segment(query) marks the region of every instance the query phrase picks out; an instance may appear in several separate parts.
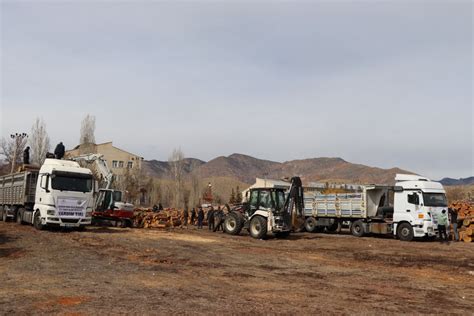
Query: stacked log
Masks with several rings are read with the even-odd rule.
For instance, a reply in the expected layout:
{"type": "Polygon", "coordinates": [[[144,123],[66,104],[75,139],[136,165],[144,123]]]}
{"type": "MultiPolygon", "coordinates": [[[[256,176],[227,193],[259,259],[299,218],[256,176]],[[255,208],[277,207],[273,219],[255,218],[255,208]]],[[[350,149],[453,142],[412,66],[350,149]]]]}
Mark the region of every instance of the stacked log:
{"type": "MultiPolygon", "coordinates": [[[[162,229],[175,227],[179,227],[183,225],[183,211],[175,209],[166,209],[158,212],[154,212],[150,209],[135,209],[134,213],[133,222],[133,227],[138,228],[158,228],[162,229]]],[[[207,210],[205,210],[204,220],[207,216],[207,210]]],[[[203,225],[207,225],[207,221],[203,220],[203,225]]],[[[190,221],[190,212],[188,215],[188,221],[190,221]]]]}
{"type": "Polygon", "coordinates": [[[474,207],[472,204],[465,202],[453,202],[450,206],[458,215],[458,224],[459,238],[465,242],[472,242],[474,239],[474,207]]]}

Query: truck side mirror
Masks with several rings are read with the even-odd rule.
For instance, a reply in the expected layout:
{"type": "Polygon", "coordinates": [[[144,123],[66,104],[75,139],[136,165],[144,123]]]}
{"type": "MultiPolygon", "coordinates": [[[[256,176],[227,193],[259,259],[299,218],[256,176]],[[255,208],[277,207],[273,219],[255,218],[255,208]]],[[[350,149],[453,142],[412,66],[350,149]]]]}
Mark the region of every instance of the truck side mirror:
{"type": "Polygon", "coordinates": [[[46,191],[48,193],[51,191],[48,189],[49,181],[49,175],[45,174],[44,174],[42,175],[41,176],[40,187],[46,191]]]}

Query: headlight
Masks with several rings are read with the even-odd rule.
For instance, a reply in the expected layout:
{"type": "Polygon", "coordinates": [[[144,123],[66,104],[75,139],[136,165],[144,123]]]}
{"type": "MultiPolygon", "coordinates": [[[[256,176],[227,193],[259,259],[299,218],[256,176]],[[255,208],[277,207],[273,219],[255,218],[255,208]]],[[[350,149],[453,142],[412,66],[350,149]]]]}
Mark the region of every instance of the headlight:
{"type": "Polygon", "coordinates": [[[86,213],[86,217],[91,217],[92,216],[92,212],[91,211],[87,211],[86,213]]]}
{"type": "Polygon", "coordinates": [[[55,210],[47,210],[47,215],[55,215],[55,210]]]}

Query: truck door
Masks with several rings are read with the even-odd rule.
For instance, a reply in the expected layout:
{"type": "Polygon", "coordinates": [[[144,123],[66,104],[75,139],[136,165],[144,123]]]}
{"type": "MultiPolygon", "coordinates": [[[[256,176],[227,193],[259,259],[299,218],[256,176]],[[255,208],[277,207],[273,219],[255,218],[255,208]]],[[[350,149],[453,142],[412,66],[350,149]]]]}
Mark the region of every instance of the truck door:
{"type": "Polygon", "coordinates": [[[405,212],[408,214],[405,214],[409,217],[410,221],[411,222],[413,218],[416,218],[417,214],[418,209],[419,211],[420,205],[420,194],[416,192],[412,192],[408,191],[407,194],[407,200],[405,212]]]}

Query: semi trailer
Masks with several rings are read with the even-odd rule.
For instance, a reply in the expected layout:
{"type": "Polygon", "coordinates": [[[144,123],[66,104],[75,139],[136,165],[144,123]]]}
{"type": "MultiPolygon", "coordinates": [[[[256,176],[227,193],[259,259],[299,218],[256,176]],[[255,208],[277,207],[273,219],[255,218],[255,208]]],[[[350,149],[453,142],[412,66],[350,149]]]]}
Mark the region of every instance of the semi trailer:
{"type": "Polygon", "coordinates": [[[392,186],[380,185],[364,185],[361,192],[337,194],[305,194],[305,229],[310,232],[325,230],[332,232],[339,232],[343,224],[348,225],[353,236],[361,237],[367,234],[379,234],[392,235],[404,241],[410,241],[415,238],[422,237],[435,237],[437,232],[437,217],[443,210],[447,210],[447,201],[445,191],[442,185],[427,178],[415,175],[397,174],[395,178],[396,184],[392,186]]]}
{"type": "Polygon", "coordinates": [[[0,219],[4,221],[13,220],[21,224],[33,224],[35,228],[41,230],[48,226],[69,227],[80,229],[91,224],[93,200],[93,188],[94,184],[92,172],[88,169],[80,167],[77,162],[47,158],[41,168],[27,168],[23,171],[14,173],[0,177],[0,219]]]}

